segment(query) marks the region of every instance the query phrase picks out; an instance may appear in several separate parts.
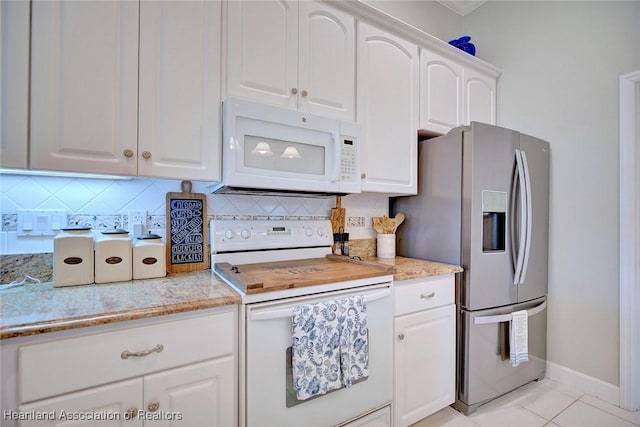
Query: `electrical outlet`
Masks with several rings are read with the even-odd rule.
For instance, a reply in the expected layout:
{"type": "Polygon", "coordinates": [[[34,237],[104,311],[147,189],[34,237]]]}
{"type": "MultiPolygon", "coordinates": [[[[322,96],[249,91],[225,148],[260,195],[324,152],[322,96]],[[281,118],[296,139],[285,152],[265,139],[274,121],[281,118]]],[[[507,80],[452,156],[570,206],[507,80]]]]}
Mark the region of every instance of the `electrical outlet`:
{"type": "Polygon", "coordinates": [[[365,217],[361,216],[356,216],[358,217],[347,217],[346,223],[346,227],[351,228],[364,228],[365,226],[365,217]]]}
{"type": "Polygon", "coordinates": [[[136,236],[143,234],[145,231],[147,223],[147,210],[129,210],[128,215],[129,232],[136,236]]]}

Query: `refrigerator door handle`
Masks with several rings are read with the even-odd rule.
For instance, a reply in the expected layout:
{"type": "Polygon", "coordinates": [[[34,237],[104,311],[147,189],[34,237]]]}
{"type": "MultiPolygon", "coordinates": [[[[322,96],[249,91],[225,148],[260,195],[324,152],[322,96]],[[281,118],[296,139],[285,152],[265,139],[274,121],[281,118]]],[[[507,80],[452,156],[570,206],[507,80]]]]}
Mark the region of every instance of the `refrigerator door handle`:
{"type": "Polygon", "coordinates": [[[525,249],[527,211],[526,208],[527,204],[526,195],[525,174],[521,151],[517,149],[515,151],[517,170],[518,181],[520,189],[519,193],[520,197],[520,209],[519,246],[517,254],[517,259],[515,268],[513,284],[518,286],[521,277],[524,259],[525,249]]]}
{"type": "Polygon", "coordinates": [[[524,179],[526,194],[526,220],[525,243],[524,256],[521,275],[519,282],[519,284],[523,284],[525,281],[529,259],[532,234],[532,203],[531,182],[527,159],[525,151],[521,151],[524,174],[524,179]]]}
{"type": "MultiPolygon", "coordinates": [[[[478,325],[485,324],[491,324],[510,321],[512,318],[511,314],[502,314],[504,315],[484,316],[474,317],[474,324],[478,325]]],[[[545,300],[544,302],[537,306],[527,310],[528,317],[534,316],[540,313],[546,309],[547,303],[545,300]]]]}

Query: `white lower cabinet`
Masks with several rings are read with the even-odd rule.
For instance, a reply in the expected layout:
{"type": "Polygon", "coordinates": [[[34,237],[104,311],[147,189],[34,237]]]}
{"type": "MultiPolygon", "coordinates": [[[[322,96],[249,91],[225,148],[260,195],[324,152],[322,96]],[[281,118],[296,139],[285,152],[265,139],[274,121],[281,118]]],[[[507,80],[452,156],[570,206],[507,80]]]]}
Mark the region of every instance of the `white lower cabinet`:
{"type": "Polygon", "coordinates": [[[8,372],[3,368],[3,374],[15,379],[17,413],[34,415],[16,424],[23,427],[104,425],[109,426],[159,426],[182,425],[193,427],[233,426],[237,424],[237,307],[219,308],[207,315],[189,315],[185,318],[102,332],[77,335],[23,345],[10,345],[9,358],[16,358],[17,373],[8,372]]]}
{"type": "Polygon", "coordinates": [[[455,402],[455,340],[456,328],[454,296],[454,275],[427,278],[395,282],[394,357],[394,426],[399,427],[408,426],[455,402]]]}
{"type": "Polygon", "coordinates": [[[21,421],[20,427],[61,426],[90,426],[98,424],[110,427],[121,426],[143,426],[142,420],[137,418],[138,408],[142,408],[143,400],[143,379],[133,379],[64,395],[20,406],[19,411],[25,414],[31,413],[43,418],[39,420],[34,419],[21,421]]]}
{"type": "MultiPolygon", "coordinates": [[[[162,372],[144,377],[145,413],[150,416],[156,411],[162,411],[166,414],[179,414],[181,419],[179,423],[186,426],[219,427],[234,426],[236,418],[235,413],[229,409],[236,408],[234,391],[235,358],[230,355],[224,357],[184,367],[162,372]]],[[[169,426],[177,424],[175,417],[170,416],[165,419],[153,422],[153,426],[169,426]]]]}
{"type": "Polygon", "coordinates": [[[20,411],[24,413],[52,414],[45,420],[32,420],[21,423],[23,427],[74,425],[75,426],[94,425],[99,421],[100,425],[113,426],[140,426],[144,425],[165,426],[180,424],[191,426],[213,427],[234,425],[235,414],[228,409],[234,407],[234,395],[228,391],[233,390],[234,357],[228,356],[217,359],[169,370],[135,379],[93,388],[21,406],[20,411]]]}

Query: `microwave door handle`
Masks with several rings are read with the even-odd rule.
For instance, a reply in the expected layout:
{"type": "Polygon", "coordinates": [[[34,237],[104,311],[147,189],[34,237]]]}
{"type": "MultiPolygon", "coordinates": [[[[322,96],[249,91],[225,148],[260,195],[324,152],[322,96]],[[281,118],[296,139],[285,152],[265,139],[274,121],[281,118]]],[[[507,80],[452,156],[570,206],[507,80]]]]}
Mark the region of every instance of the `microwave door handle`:
{"type": "Polygon", "coordinates": [[[340,137],[338,133],[333,133],[334,150],[334,154],[333,169],[330,179],[331,182],[334,182],[338,181],[338,177],[340,168],[341,152],[340,141],[340,137]]]}

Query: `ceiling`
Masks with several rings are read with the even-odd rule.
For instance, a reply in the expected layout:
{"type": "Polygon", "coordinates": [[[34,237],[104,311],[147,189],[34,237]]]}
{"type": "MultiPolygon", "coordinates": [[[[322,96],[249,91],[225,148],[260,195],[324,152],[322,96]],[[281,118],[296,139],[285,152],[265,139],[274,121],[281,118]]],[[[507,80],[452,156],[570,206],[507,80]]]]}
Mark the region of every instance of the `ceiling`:
{"type": "Polygon", "coordinates": [[[437,0],[439,3],[453,11],[463,16],[471,12],[486,2],[488,0],[437,0]]]}

